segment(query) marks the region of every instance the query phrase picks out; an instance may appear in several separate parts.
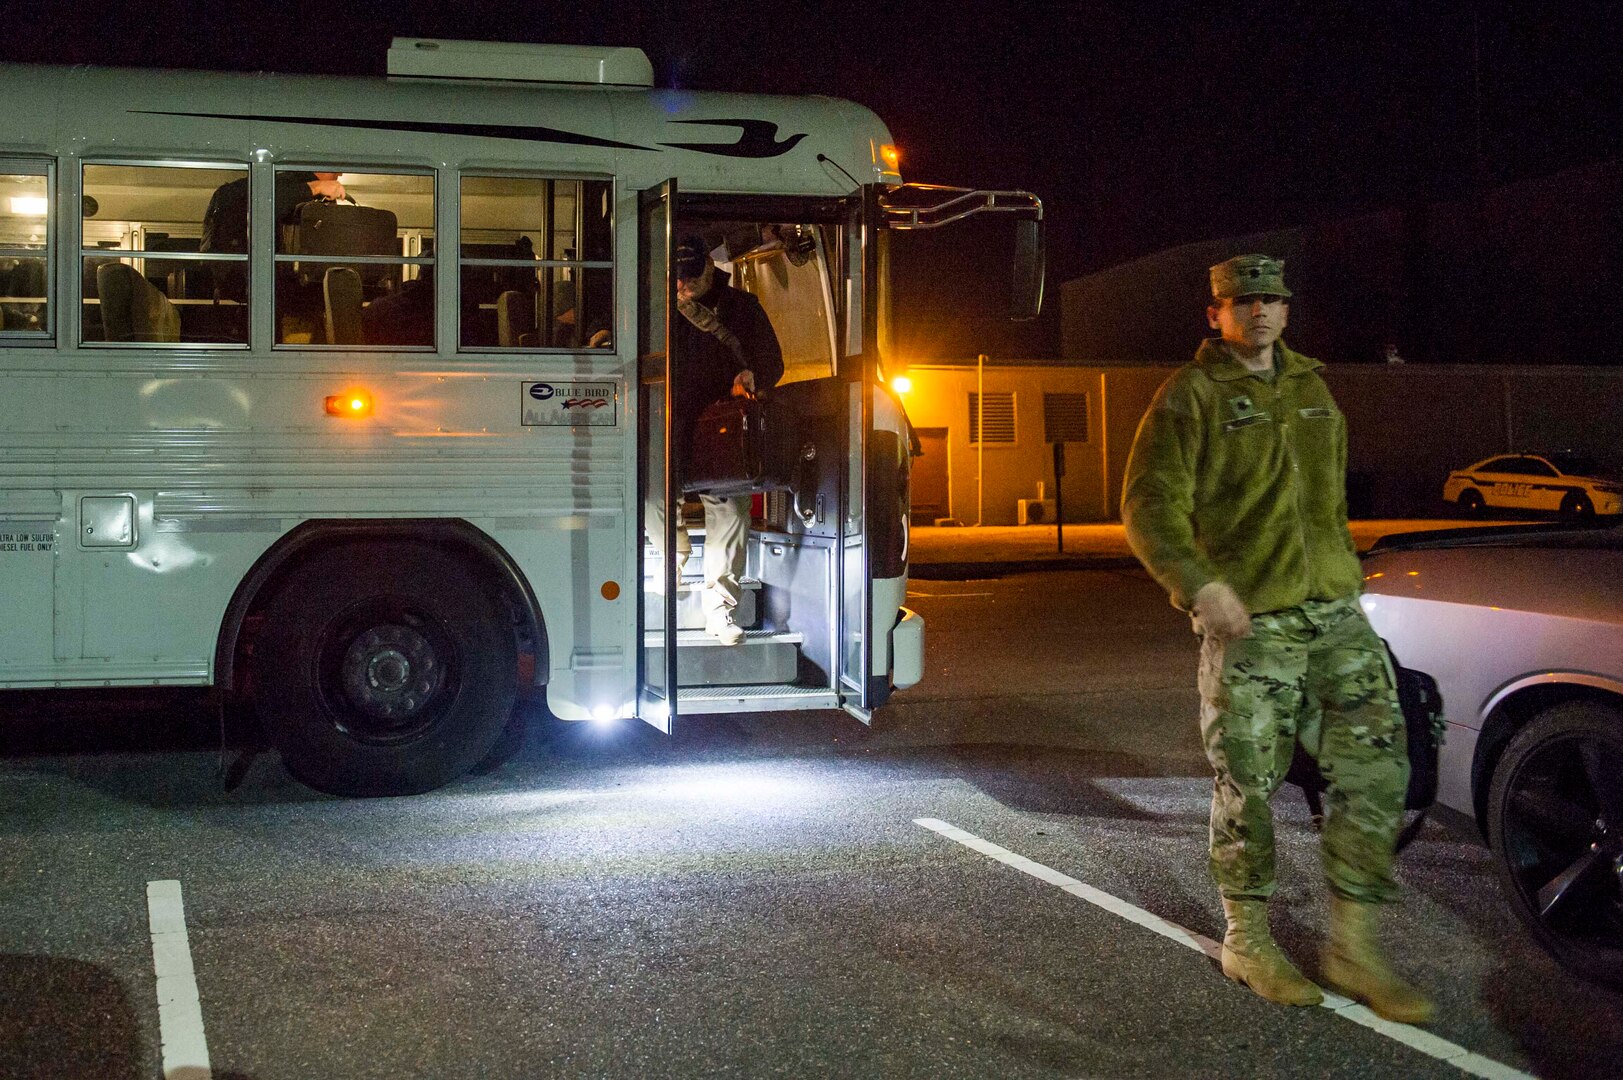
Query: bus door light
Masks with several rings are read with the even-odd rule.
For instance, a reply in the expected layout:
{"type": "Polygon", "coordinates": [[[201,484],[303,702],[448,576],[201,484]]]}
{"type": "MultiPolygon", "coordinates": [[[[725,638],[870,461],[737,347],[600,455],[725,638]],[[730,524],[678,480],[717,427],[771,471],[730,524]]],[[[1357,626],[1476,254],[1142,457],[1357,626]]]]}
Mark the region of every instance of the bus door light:
{"type": "Polygon", "coordinates": [[[373,399],[370,393],[364,390],[356,390],[343,394],[326,396],[325,401],[325,411],[328,415],[358,418],[370,416],[373,411],[373,399]]]}
{"type": "Polygon", "coordinates": [[[892,379],[891,384],[893,390],[898,394],[904,394],[909,393],[912,389],[912,383],[910,378],[905,375],[897,375],[892,379]]]}

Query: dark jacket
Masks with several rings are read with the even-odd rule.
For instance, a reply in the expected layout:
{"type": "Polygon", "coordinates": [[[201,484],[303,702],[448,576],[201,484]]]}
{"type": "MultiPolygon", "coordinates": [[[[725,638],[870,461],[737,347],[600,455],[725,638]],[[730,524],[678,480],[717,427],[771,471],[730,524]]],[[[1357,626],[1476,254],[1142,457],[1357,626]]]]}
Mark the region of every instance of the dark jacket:
{"type": "Polygon", "coordinates": [[[1232,586],[1251,613],[1277,611],[1310,600],[1333,600],[1361,593],[1362,571],[1348,527],[1345,488],[1347,438],[1345,422],[1318,370],[1323,364],[1278,344],[1278,369],[1272,380],[1247,370],[1218,340],[1207,340],[1193,362],[1174,373],[1160,389],[1140,425],[1124,478],[1122,512],[1131,548],[1180,608],[1188,610],[1198,589],[1217,578],[1232,586]]]}
{"type": "MultiPolygon", "coordinates": [[[[244,178],[225,183],[215,191],[205,212],[199,251],[245,253],[248,249],[248,179],[244,178]]],[[[317,178],[315,172],[278,172],[275,182],[276,220],[279,224],[289,224],[298,205],[314,198],[308,185],[317,178]]]]}
{"type": "MultiPolygon", "coordinates": [[[[205,211],[199,250],[206,253],[246,253],[248,249],[249,180],[245,177],[224,184],[214,192],[205,211]]],[[[290,223],[299,205],[314,198],[308,185],[317,178],[314,172],[284,171],[275,175],[276,220],[278,224],[290,223]]],[[[212,264],[217,280],[217,292],[221,297],[240,300],[246,299],[247,274],[245,265],[240,263],[212,264]]]]}
{"type": "Polygon", "coordinates": [[[729,274],[717,269],[711,290],[696,302],[713,309],[724,327],[737,338],[741,355],[737,355],[715,335],[699,330],[686,318],[673,310],[674,334],[677,359],[673,391],[675,432],[683,433],[683,447],[705,406],[729,396],[737,373],[746,368],[753,372],[757,391],[772,388],[782,376],[784,368],[781,347],[769,319],[755,296],[731,286],[729,274]]]}

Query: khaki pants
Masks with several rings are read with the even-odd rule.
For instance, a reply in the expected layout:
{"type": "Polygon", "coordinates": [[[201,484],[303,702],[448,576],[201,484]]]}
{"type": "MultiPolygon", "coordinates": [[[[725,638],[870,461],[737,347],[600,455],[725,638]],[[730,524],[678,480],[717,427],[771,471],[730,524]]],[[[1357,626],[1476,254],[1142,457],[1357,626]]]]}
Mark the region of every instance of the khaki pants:
{"type": "MultiPolygon", "coordinates": [[[[750,524],[750,496],[724,498],[700,495],[704,510],[705,536],[703,564],[704,582],[701,604],[706,615],[735,608],[741,597],[740,580],[745,571],[747,542],[750,524]]],[[[666,513],[663,499],[655,496],[645,502],[645,518],[650,544],[658,551],[662,548],[665,531],[666,513]]],[[[677,552],[684,561],[693,549],[686,530],[679,522],[676,532],[677,552]]]]}

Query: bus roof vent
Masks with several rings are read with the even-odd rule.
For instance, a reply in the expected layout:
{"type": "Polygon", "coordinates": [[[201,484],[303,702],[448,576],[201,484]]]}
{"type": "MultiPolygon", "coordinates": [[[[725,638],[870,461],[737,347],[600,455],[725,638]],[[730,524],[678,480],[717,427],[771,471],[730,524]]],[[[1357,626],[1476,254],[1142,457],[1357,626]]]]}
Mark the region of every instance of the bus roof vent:
{"type": "Polygon", "coordinates": [[[393,38],[388,54],[387,69],[389,76],[479,80],[503,80],[558,84],[651,87],[653,83],[652,67],[644,51],[632,47],[580,46],[409,38],[393,38]]]}

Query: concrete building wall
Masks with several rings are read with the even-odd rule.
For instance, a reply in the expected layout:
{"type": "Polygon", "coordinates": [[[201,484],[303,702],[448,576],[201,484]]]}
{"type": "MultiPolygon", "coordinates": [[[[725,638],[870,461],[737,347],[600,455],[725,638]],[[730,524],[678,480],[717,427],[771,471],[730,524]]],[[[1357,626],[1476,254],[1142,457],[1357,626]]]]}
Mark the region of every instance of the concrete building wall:
{"type": "Polygon", "coordinates": [[[1616,404],[1623,399],[1623,368],[1488,365],[1372,367],[1327,366],[1325,375],[1349,423],[1349,503],[1355,515],[1379,517],[1434,513],[1442,507],[1440,492],[1447,473],[1499,452],[1568,450],[1623,467],[1623,421],[1616,404]]]}
{"type": "MultiPolygon", "coordinates": [[[[1496,453],[1520,450],[1570,450],[1623,466],[1623,368],[1480,365],[1327,366],[1324,373],[1349,423],[1349,504],[1354,517],[1428,516],[1446,510],[1439,497],[1446,473],[1496,453]]],[[[985,393],[1011,392],[1016,406],[1015,443],[977,448],[971,439],[969,395],[977,390],[977,369],[971,364],[918,366],[908,372],[914,386],[903,398],[915,428],[945,435],[928,443],[933,453],[945,449],[950,516],[968,524],[1007,525],[1017,523],[1017,500],[1036,497],[1039,482],[1049,497],[1054,496],[1053,455],[1043,429],[1043,393],[1085,393],[1088,397],[1088,441],[1066,444],[1065,519],[1076,523],[1117,518],[1122,480],[1138,423],[1158,388],[1175,366],[987,365],[983,374],[985,393]]]]}
{"type": "MultiPolygon", "coordinates": [[[[1100,520],[1104,470],[1100,437],[1102,416],[1098,373],[1085,369],[988,366],[979,380],[975,367],[913,367],[908,372],[913,389],[903,398],[913,425],[925,434],[927,454],[939,451],[942,444],[928,435],[944,429],[948,484],[947,515],[966,524],[1007,525],[1017,522],[1017,499],[1037,499],[1039,484],[1050,499],[1055,493],[1051,446],[1043,441],[1042,396],[1044,392],[1087,394],[1089,442],[1066,444],[1065,515],[1072,520],[1100,520]],[[970,400],[981,384],[986,395],[1014,394],[1015,442],[1008,444],[990,442],[983,448],[974,444],[970,400]]],[[[927,495],[915,480],[915,505],[927,495]]]]}
{"type": "MultiPolygon", "coordinates": [[[[1056,493],[1052,444],[1045,440],[1043,394],[1084,394],[1087,398],[1087,441],[1065,443],[1064,513],[1067,522],[1104,521],[1116,517],[1120,478],[1139,416],[1170,368],[1159,371],[1052,365],[987,365],[980,376],[973,365],[918,365],[907,370],[913,386],[903,399],[913,426],[926,434],[926,453],[947,451],[948,515],[966,524],[1011,525],[1017,522],[1018,499],[1037,499],[1039,484],[1049,499],[1056,493]],[[976,446],[971,428],[970,396],[976,393],[981,380],[987,396],[1007,392],[1014,395],[1015,442],[976,446]],[[944,444],[927,435],[944,430],[944,444]]],[[[915,506],[923,504],[926,494],[915,479],[915,506]]],[[[916,478],[927,471],[915,466],[916,478]]]]}
{"type": "Polygon", "coordinates": [[[1107,420],[1110,436],[1108,484],[1109,521],[1119,519],[1122,483],[1131,449],[1140,421],[1162,383],[1176,370],[1177,365],[1105,369],[1111,413],[1107,420]]]}

